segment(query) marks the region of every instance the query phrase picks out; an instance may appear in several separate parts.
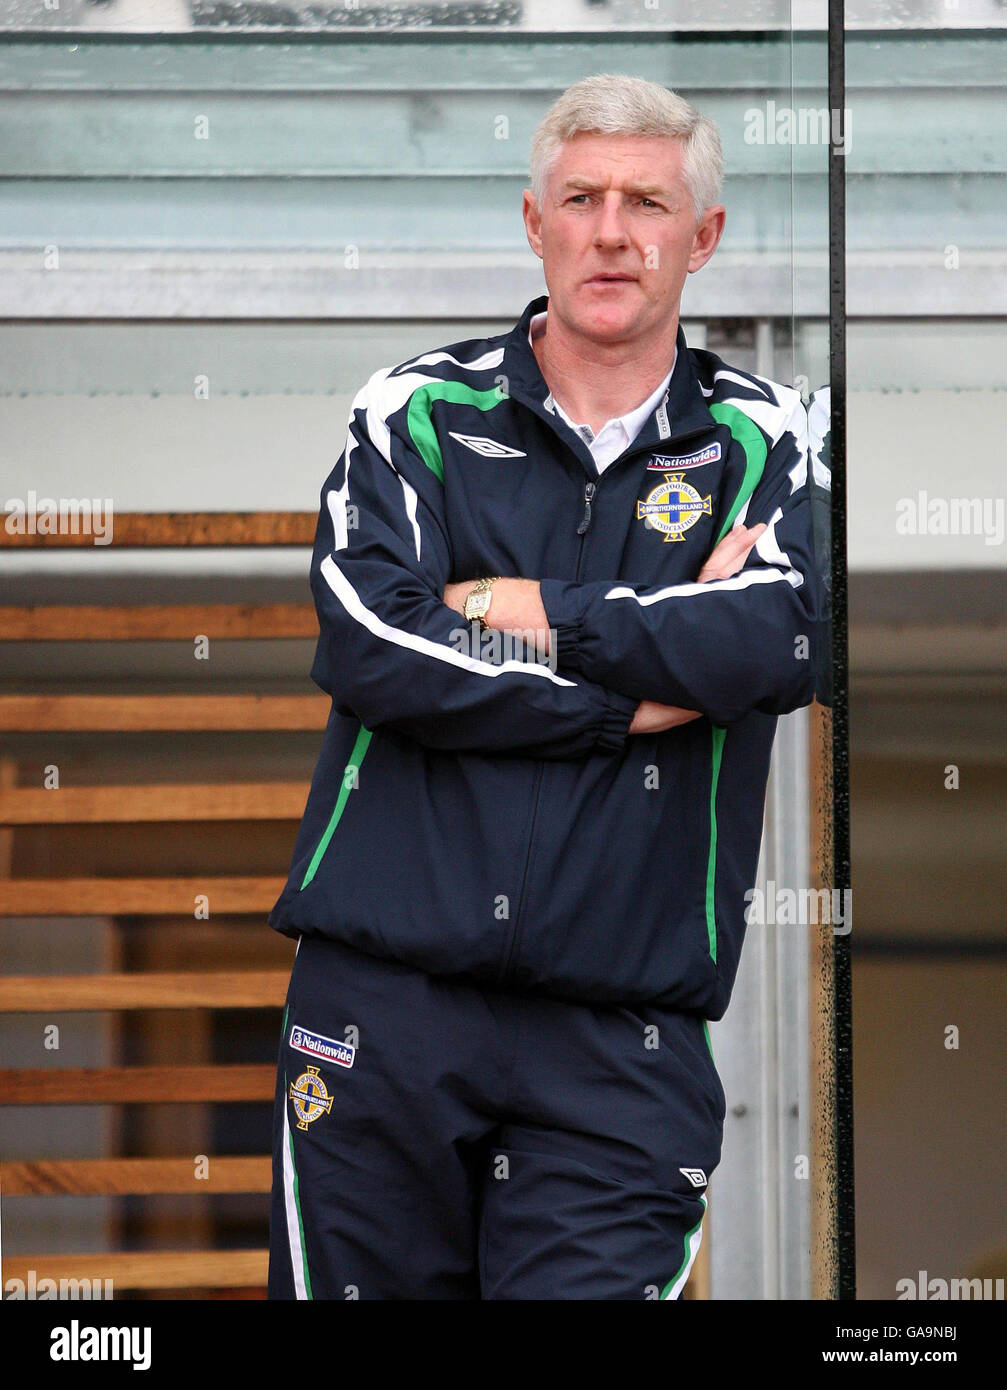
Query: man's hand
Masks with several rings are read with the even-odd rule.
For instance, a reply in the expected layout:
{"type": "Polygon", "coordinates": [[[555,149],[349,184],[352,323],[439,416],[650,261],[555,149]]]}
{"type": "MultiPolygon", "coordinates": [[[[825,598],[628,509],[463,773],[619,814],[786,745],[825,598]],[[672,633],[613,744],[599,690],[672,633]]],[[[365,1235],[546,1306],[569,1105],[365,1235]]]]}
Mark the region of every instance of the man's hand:
{"type": "Polygon", "coordinates": [[[644,700],[638,705],[628,730],[628,734],[649,733],[661,732],[701,717],[700,712],[644,700]]]}
{"type": "MultiPolygon", "coordinates": [[[[538,580],[510,577],[494,580],[490,608],[485,620],[488,626],[500,630],[535,631],[537,650],[547,657],[549,651],[549,633],[547,616],[541,600],[538,580]]],[[[763,522],[752,527],[738,526],[727,533],[710,554],[696,580],[701,583],[728,578],[742,570],[750,552],[766,528],[763,522]]],[[[661,732],[701,717],[701,712],[644,700],[639,705],[628,730],[628,734],[661,732]]],[[[448,584],[445,588],[443,602],[463,615],[465,599],[476,581],[472,579],[448,584]]]]}
{"type": "Polygon", "coordinates": [[[750,528],[743,526],[736,527],[727,533],[711,553],[697,577],[697,583],[728,578],[739,572],[743,567],[751,550],[767,527],[765,523],[760,523],[750,528]]]}
{"type": "MultiPolygon", "coordinates": [[[[488,625],[498,630],[529,629],[547,631],[548,623],[537,580],[513,577],[497,578],[493,585],[491,605],[486,620],[488,625]]],[[[710,554],[697,578],[697,583],[730,577],[742,568],[752,548],[766,528],[763,522],[751,528],[736,527],[725,536],[710,554]]],[[[463,615],[465,599],[476,582],[475,578],[446,585],[443,598],[445,604],[463,615]]]]}
{"type": "MultiPolygon", "coordinates": [[[[535,631],[536,652],[548,657],[550,647],[548,621],[540,596],[539,581],[524,578],[506,577],[496,579],[493,585],[490,607],[485,619],[487,626],[499,630],[535,631]]],[[[475,579],[448,584],[445,588],[443,602],[463,615],[465,600],[475,583],[475,579]]]]}

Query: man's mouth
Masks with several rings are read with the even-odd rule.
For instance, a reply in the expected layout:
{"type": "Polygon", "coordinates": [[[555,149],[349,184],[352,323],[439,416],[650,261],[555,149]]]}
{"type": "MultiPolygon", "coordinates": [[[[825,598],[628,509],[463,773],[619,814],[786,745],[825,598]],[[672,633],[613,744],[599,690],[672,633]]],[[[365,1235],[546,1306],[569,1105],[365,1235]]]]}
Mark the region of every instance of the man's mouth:
{"type": "Polygon", "coordinates": [[[614,284],[635,282],[635,277],[626,273],[612,272],[601,272],[589,278],[585,283],[593,285],[610,283],[614,284]]]}

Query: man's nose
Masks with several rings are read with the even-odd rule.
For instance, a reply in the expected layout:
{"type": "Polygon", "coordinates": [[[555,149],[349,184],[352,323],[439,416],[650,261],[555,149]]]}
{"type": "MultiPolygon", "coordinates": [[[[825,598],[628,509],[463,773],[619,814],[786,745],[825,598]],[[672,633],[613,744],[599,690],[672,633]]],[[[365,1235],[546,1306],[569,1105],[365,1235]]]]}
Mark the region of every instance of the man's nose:
{"type": "Polygon", "coordinates": [[[623,203],[619,194],[611,190],[603,197],[595,226],[595,241],[598,246],[613,247],[628,244],[628,236],[625,225],[623,203]]]}

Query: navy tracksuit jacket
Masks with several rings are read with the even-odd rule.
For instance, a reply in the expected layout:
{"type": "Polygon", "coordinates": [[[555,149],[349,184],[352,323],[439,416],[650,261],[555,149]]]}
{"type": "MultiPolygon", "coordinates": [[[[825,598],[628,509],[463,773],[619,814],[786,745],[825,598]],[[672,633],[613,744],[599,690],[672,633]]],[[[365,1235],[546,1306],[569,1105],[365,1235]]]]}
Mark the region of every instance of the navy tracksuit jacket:
{"type": "Polygon", "coordinates": [[[274,1297],[677,1298],[698,1242],[708,1174],[719,1159],[723,1096],[703,1032],[727,1008],[744,934],[745,892],[755,880],[775,716],[812,700],[825,614],[812,533],[806,414],[798,392],[728,366],[713,353],[688,349],[682,330],[667,397],[625,452],[599,475],[586,444],[555,414],[527,335],[546,298],[531,302],[510,334],[458,343],[375,374],[353,402],[345,450],[324,487],[310,576],[321,630],[311,674],[333,703],[286,885],[268,921],[300,942],[284,1024],[277,1089],[272,1293],[274,1297]],[[537,577],[554,641],[550,657],[469,624],[441,601],[445,583],[486,575],[537,577]],[[699,585],[695,577],[718,540],[738,521],[768,527],[735,577],[699,585]],[[642,698],[699,710],[704,717],[657,735],[626,734],[642,698]]]}

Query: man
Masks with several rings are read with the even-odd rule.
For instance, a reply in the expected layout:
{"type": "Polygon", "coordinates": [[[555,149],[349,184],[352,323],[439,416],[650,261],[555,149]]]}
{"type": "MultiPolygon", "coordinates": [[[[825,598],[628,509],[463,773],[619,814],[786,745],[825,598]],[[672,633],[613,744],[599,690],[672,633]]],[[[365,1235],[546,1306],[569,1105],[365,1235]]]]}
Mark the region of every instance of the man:
{"type": "Polygon", "coordinates": [[[725,1102],[705,1027],[728,1003],[744,931],[744,891],[754,884],[774,718],[811,700],[820,588],[815,577],[807,489],[806,416],[798,394],[688,348],[677,321],[683,283],[712,256],[724,226],[719,142],[712,124],[664,87],[637,79],[602,75],[574,85],[550,110],[536,135],[523,217],[548,288],[507,335],[454,344],[375,374],[353,403],[345,451],[324,488],[311,574],[321,631],[311,675],[334,701],[287,883],[269,922],[299,940],[282,1029],[275,1124],[270,1296],[348,1299],[677,1299],[699,1246],[708,1179],[719,1160],[725,1102]]]}

